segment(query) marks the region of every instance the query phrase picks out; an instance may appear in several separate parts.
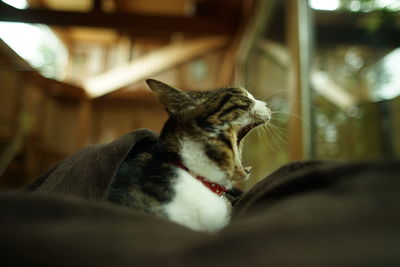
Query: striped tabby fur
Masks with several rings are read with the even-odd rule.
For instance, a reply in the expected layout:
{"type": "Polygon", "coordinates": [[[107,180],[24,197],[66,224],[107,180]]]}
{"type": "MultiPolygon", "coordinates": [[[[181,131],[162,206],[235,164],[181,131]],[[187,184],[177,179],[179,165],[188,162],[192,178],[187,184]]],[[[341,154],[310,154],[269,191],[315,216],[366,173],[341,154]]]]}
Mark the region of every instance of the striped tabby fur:
{"type": "Polygon", "coordinates": [[[195,230],[212,232],[220,230],[229,223],[230,211],[230,205],[225,197],[217,195],[193,176],[199,175],[205,177],[208,181],[219,184],[229,189],[232,188],[233,183],[248,178],[249,170],[242,165],[240,151],[240,141],[252,128],[265,123],[271,118],[271,112],[265,103],[254,99],[252,95],[242,88],[225,88],[201,92],[182,91],[155,80],[146,80],[148,84],[168,112],[169,118],[165,124],[156,145],[146,147],[146,142],[142,142],[141,147],[135,147],[122,164],[112,185],[109,195],[109,200],[135,209],[146,211],[165,218],[195,230]],[[175,166],[179,162],[186,166],[190,171],[175,166]]]}

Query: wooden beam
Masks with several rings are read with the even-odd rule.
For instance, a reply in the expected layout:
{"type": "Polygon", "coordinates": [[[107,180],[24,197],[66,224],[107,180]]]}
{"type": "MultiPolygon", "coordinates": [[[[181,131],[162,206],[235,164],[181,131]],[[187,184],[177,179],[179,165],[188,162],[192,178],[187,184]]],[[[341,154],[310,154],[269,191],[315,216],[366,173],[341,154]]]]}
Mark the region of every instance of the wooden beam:
{"type": "Polygon", "coordinates": [[[237,52],[237,62],[238,72],[242,77],[238,78],[244,82],[248,73],[246,73],[248,59],[256,44],[266,30],[270,25],[272,15],[275,9],[275,6],[277,2],[276,0],[270,0],[268,1],[256,1],[254,9],[255,12],[245,27],[237,52]]]}
{"type": "Polygon", "coordinates": [[[362,12],[340,11],[313,11],[316,25],[315,30],[315,35],[319,46],[331,46],[339,44],[337,43],[343,44],[365,46],[394,48],[400,46],[400,21],[399,16],[394,13],[383,11],[374,11],[367,13],[362,12]],[[378,27],[374,29],[368,26],[367,21],[372,21],[374,17],[374,22],[378,23],[378,27]]]}
{"type": "Polygon", "coordinates": [[[83,99],[87,98],[86,91],[82,88],[78,86],[44,77],[38,71],[34,69],[23,59],[5,43],[0,39],[0,59],[4,65],[12,71],[19,71],[24,75],[24,79],[28,79],[39,86],[38,88],[43,91],[46,95],[68,99],[83,99]]]}
{"type": "Polygon", "coordinates": [[[210,37],[187,41],[180,42],[175,44],[168,45],[145,55],[129,64],[121,66],[107,72],[86,80],[83,85],[91,98],[98,97],[112,92],[144,79],[152,76],[203,55],[215,50],[224,48],[229,45],[229,38],[222,36],[218,36],[216,37],[210,37]]]}
{"type": "MultiPolygon", "coordinates": [[[[117,42],[120,37],[118,32],[114,30],[110,29],[102,28],[97,28],[75,27],[71,27],[67,28],[63,28],[63,33],[68,40],[72,43],[76,42],[89,43],[94,43],[102,45],[113,45],[117,42]]],[[[60,26],[55,28],[60,29],[60,26]]]]}
{"type": "Polygon", "coordinates": [[[334,104],[341,109],[346,110],[351,107],[359,103],[355,97],[354,97],[344,89],[335,83],[328,75],[328,74],[322,71],[313,71],[311,75],[311,81],[314,89],[318,93],[324,97],[329,101],[334,104]]]}
{"type": "Polygon", "coordinates": [[[38,87],[47,95],[51,97],[55,97],[61,99],[79,100],[83,99],[88,98],[86,91],[82,88],[78,86],[64,82],[58,81],[50,78],[46,78],[36,71],[30,72],[24,72],[26,78],[29,79],[36,84],[40,86],[38,87]]]}
{"type": "Polygon", "coordinates": [[[313,141],[311,125],[311,104],[310,71],[311,57],[310,53],[311,47],[311,43],[310,12],[307,1],[290,0],[286,0],[287,8],[286,17],[287,15],[287,32],[290,56],[291,62],[288,75],[289,77],[289,94],[290,112],[295,116],[291,116],[288,124],[289,134],[291,142],[290,156],[291,160],[310,159],[313,155],[313,141]]]}
{"type": "Polygon", "coordinates": [[[95,12],[101,12],[102,10],[102,2],[104,1],[100,0],[92,0],[92,11],[95,12]]]}
{"type": "Polygon", "coordinates": [[[377,10],[370,12],[354,12],[346,10],[327,11],[321,10],[313,10],[314,17],[316,22],[320,25],[338,25],[346,27],[359,28],[367,28],[365,20],[368,18],[380,16],[385,15],[386,23],[383,23],[384,26],[389,27],[395,28],[399,29],[398,23],[400,22],[400,19],[395,12],[381,11],[377,10]],[[389,24],[390,21],[393,24],[389,24]]]}
{"type": "Polygon", "coordinates": [[[330,47],[342,44],[364,46],[383,48],[396,48],[400,46],[400,30],[393,27],[382,27],[375,31],[371,31],[365,28],[358,27],[353,25],[346,25],[335,24],[331,25],[318,25],[315,30],[316,34],[317,42],[319,46],[326,46],[330,47]]]}
{"type": "Polygon", "coordinates": [[[99,11],[93,12],[85,12],[63,11],[44,9],[17,9],[7,5],[0,1],[0,21],[35,23],[39,23],[54,26],[75,26],[112,28],[129,31],[137,37],[154,37],[169,35],[176,32],[180,32],[191,35],[214,35],[221,34],[230,35],[234,33],[237,26],[237,22],[234,18],[223,20],[217,17],[193,16],[174,16],[148,15],[116,12],[108,13],[99,11]]]}
{"type": "Polygon", "coordinates": [[[222,63],[218,83],[221,86],[232,85],[232,83],[237,86],[242,84],[245,80],[247,76],[246,69],[246,65],[249,55],[257,40],[265,30],[265,28],[269,23],[273,9],[274,11],[275,0],[268,1],[243,1],[243,10],[247,10],[247,13],[242,14],[243,19],[242,20],[238,30],[229,48],[226,52],[222,63]]]}
{"type": "Polygon", "coordinates": [[[114,0],[115,5],[118,10],[129,12],[135,12],[147,14],[151,14],[153,13],[158,14],[181,15],[186,15],[191,14],[195,9],[197,12],[195,5],[198,1],[186,0],[164,0],[160,1],[138,0],[131,1],[121,0],[114,0]]]}
{"type": "MultiPolygon", "coordinates": [[[[387,12],[387,16],[383,16],[382,11],[364,12],[353,12],[341,10],[333,11],[312,10],[312,14],[315,27],[315,42],[320,47],[331,47],[340,44],[387,47],[392,48],[400,46],[400,16],[395,16],[396,12],[391,13],[387,12]],[[388,20],[392,19],[393,23],[389,23],[386,21],[375,30],[368,29],[365,22],[369,18],[384,18],[384,20],[388,20]]],[[[271,25],[275,27],[270,27],[265,34],[268,39],[283,43],[287,42],[282,28],[286,24],[283,5],[278,5],[273,17],[271,25]]],[[[284,1],[279,2],[284,4],[284,1]]]]}

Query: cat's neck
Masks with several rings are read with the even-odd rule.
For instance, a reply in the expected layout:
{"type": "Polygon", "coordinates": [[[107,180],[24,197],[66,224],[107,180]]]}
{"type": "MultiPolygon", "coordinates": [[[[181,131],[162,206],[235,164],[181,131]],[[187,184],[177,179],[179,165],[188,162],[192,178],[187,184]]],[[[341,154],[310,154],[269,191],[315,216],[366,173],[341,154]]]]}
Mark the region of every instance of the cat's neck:
{"type": "Polygon", "coordinates": [[[188,138],[183,138],[181,141],[181,147],[179,155],[180,155],[183,165],[187,167],[191,172],[199,176],[203,177],[208,181],[216,183],[228,189],[232,188],[232,184],[229,179],[224,172],[220,169],[216,163],[209,159],[204,150],[204,148],[201,142],[197,142],[188,138]]]}
{"type": "Polygon", "coordinates": [[[158,159],[164,162],[171,163],[181,162],[194,175],[203,177],[208,181],[219,184],[227,189],[231,189],[232,185],[230,177],[227,177],[226,173],[222,171],[218,165],[207,156],[205,151],[204,142],[190,138],[190,133],[185,132],[177,127],[174,118],[170,118],[166,123],[160,135],[159,142],[159,155],[158,159]]]}
{"type": "Polygon", "coordinates": [[[225,188],[230,189],[232,185],[227,178],[225,173],[218,167],[216,163],[209,159],[205,153],[202,143],[191,140],[188,138],[178,138],[171,143],[171,139],[167,140],[160,140],[155,158],[156,161],[167,163],[179,168],[187,170],[194,178],[198,177],[202,177],[207,181],[219,184],[225,188]]]}
{"type": "Polygon", "coordinates": [[[199,181],[205,186],[211,190],[211,191],[220,196],[224,194],[227,190],[227,188],[217,183],[209,181],[205,177],[198,175],[195,173],[194,173],[181,162],[179,161],[180,162],[175,162],[171,164],[185,171],[193,177],[197,179],[199,181]]]}

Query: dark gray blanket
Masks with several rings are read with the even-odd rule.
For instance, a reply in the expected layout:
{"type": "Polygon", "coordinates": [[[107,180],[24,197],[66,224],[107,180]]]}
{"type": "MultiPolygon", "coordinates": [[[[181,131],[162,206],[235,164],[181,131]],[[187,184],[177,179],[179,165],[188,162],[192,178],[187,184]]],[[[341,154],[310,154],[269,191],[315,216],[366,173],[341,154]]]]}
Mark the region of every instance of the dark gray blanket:
{"type": "Polygon", "coordinates": [[[57,164],[46,173],[35,181],[27,190],[32,191],[46,193],[58,193],[74,195],[93,200],[102,200],[104,199],[120,165],[131,149],[139,150],[147,150],[156,143],[158,136],[155,132],[145,129],[139,129],[123,136],[108,144],[94,145],[86,147],[57,164]]]}
{"type": "Polygon", "coordinates": [[[146,130],[140,130],[126,135],[107,145],[99,145],[84,149],[54,167],[29,188],[32,193],[0,193],[0,266],[231,266],[400,266],[400,166],[399,162],[340,163],[313,161],[292,163],[281,168],[264,179],[247,192],[238,197],[234,203],[234,217],[232,223],[220,233],[213,235],[195,232],[162,219],[107,203],[103,199],[120,163],[131,149],[147,149],[155,142],[157,135],[146,130]]]}

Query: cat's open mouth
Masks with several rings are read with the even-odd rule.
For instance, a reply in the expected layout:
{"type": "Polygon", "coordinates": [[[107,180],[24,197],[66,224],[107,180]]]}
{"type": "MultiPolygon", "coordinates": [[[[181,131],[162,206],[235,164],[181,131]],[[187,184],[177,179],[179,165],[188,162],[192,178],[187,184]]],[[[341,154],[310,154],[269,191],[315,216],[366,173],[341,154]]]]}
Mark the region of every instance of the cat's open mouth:
{"type": "Polygon", "coordinates": [[[242,154],[241,143],[245,136],[252,130],[258,126],[259,126],[265,123],[265,121],[257,121],[259,122],[252,123],[245,126],[238,131],[236,139],[237,141],[237,152],[238,154],[236,158],[236,162],[235,173],[233,179],[237,181],[241,181],[246,179],[248,178],[250,173],[251,167],[244,167],[242,163],[241,154],[242,154]]]}
{"type": "Polygon", "coordinates": [[[237,135],[237,144],[239,145],[240,143],[247,134],[253,129],[258,126],[262,125],[265,122],[260,121],[255,123],[249,124],[247,125],[240,130],[237,135]]]}

